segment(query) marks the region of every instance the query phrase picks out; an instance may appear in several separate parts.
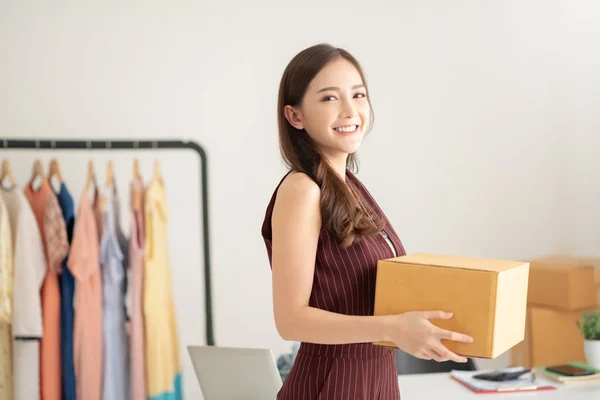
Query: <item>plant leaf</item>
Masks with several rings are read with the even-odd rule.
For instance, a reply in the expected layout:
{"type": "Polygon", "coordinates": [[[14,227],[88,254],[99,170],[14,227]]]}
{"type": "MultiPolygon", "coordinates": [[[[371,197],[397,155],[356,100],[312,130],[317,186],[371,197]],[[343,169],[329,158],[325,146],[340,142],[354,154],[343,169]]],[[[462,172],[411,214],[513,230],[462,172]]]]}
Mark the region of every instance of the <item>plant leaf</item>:
{"type": "Polygon", "coordinates": [[[593,311],[591,312],[584,312],[582,317],[582,321],[577,321],[577,325],[586,340],[600,340],[600,311],[593,311]]]}

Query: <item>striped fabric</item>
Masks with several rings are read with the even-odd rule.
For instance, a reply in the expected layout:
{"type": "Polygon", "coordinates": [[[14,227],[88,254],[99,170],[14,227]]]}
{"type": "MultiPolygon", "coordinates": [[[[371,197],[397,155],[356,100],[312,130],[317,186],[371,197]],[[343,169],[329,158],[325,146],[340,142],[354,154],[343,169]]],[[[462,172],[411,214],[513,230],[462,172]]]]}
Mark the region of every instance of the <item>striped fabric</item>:
{"type": "MultiPolygon", "coordinates": [[[[395,361],[394,349],[366,343],[331,345],[308,343],[302,343],[295,362],[278,395],[278,399],[400,399],[395,361]]],[[[313,285],[309,302],[309,306],[346,315],[373,315],[377,260],[394,257],[394,253],[383,236],[379,234],[363,238],[360,242],[345,249],[338,246],[332,234],[322,229],[319,239],[316,257],[313,285]]],[[[347,170],[348,181],[363,197],[365,202],[371,206],[386,222],[385,230],[399,255],[406,254],[400,239],[380,208],[368,191],[354,175],[347,170]]],[[[262,228],[262,234],[265,242],[270,263],[272,263],[272,241],[271,218],[279,184],[268,205],[262,228]]]]}

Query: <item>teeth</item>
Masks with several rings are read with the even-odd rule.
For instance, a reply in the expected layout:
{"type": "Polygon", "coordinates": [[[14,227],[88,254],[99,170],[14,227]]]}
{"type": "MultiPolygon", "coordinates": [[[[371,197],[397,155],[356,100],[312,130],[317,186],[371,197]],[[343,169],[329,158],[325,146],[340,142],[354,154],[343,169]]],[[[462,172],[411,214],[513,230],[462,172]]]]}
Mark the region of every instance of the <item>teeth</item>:
{"type": "Polygon", "coordinates": [[[352,132],[356,130],[357,128],[356,124],[351,126],[345,127],[334,128],[336,131],[341,132],[347,133],[348,132],[352,132]]]}

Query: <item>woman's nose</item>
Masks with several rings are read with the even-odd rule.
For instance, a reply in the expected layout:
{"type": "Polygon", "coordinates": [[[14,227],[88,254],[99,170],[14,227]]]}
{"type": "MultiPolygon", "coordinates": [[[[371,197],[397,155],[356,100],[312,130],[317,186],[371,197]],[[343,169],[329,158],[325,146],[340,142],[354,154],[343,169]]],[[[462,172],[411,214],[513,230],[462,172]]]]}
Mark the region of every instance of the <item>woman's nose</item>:
{"type": "Polygon", "coordinates": [[[350,99],[343,99],[341,103],[342,103],[341,116],[343,118],[352,118],[356,116],[357,114],[356,107],[355,109],[354,105],[350,99]]]}

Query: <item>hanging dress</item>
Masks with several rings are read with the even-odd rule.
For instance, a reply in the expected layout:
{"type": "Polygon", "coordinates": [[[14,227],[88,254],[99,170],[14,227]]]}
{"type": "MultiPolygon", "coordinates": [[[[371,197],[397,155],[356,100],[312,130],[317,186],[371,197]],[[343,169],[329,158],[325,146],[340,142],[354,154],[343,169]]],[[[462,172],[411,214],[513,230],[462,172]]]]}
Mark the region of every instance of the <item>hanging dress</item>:
{"type": "Polygon", "coordinates": [[[36,219],[29,203],[22,190],[14,186],[9,189],[2,187],[0,191],[8,211],[12,236],[13,254],[13,286],[12,331],[13,338],[12,351],[13,394],[15,400],[28,400],[40,398],[40,341],[43,332],[42,321],[42,310],[40,293],[46,274],[46,262],[43,245],[36,219]]]}
{"type": "Polygon", "coordinates": [[[13,284],[13,253],[12,238],[9,217],[7,208],[3,199],[0,196],[0,399],[5,400],[13,400],[12,375],[12,332],[11,328],[12,316],[13,284]]]}
{"type": "Polygon", "coordinates": [[[73,340],[74,363],[76,380],[77,399],[86,400],[101,400],[103,358],[102,351],[102,283],[99,262],[99,244],[97,223],[95,210],[87,192],[83,192],[80,198],[69,259],[68,266],[76,280],[75,309],[73,340]]]}
{"type": "Polygon", "coordinates": [[[182,400],[182,382],[178,335],[173,298],[170,265],[168,248],[167,225],[168,218],[164,186],[158,180],[152,180],[146,190],[145,207],[145,253],[143,305],[145,326],[146,356],[148,399],[153,400],[182,400]]]}
{"type": "MultiPolygon", "coordinates": [[[[142,304],[143,286],[144,229],[143,228],[143,208],[139,210],[134,209],[133,204],[131,206],[131,233],[129,249],[128,282],[127,290],[129,323],[130,327],[130,363],[131,385],[131,400],[146,400],[146,385],[144,325],[142,304]]],[[[132,200],[135,196],[136,191],[142,198],[143,188],[142,182],[138,179],[134,179],[130,186],[132,200]]]]}
{"type": "Polygon", "coordinates": [[[125,304],[125,285],[126,285],[124,264],[126,258],[119,239],[119,232],[117,216],[117,211],[119,206],[117,196],[112,189],[104,190],[105,206],[103,212],[103,231],[100,246],[100,256],[102,273],[103,291],[103,350],[104,354],[103,381],[103,400],[129,400],[129,358],[128,341],[125,323],[126,319],[125,304]]]}
{"type": "Polygon", "coordinates": [[[25,194],[28,199],[37,221],[46,254],[47,271],[41,291],[43,326],[43,335],[40,346],[40,375],[41,399],[46,400],[62,400],[62,391],[60,337],[60,303],[59,274],[61,270],[61,264],[68,252],[69,248],[65,224],[56,198],[47,180],[43,180],[38,191],[34,189],[31,181],[24,189],[25,194]]]}
{"type": "MultiPolygon", "coordinates": [[[[60,284],[61,302],[61,340],[62,372],[63,400],[76,400],[76,388],[74,362],[73,347],[74,311],[74,305],[75,279],[68,267],[68,258],[63,261],[59,284],[60,284]]],[[[69,244],[72,243],[73,232],[75,221],[75,212],[73,200],[65,184],[61,182],[59,191],[56,195],[65,223],[69,244]]]]}

